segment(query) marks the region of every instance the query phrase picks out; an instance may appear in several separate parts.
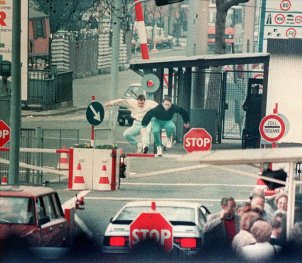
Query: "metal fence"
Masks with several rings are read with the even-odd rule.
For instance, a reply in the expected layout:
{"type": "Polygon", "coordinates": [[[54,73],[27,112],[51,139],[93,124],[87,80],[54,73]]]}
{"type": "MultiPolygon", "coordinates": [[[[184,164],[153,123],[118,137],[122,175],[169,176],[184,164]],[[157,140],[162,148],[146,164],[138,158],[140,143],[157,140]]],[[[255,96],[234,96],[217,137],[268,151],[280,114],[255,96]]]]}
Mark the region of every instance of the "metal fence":
{"type": "MultiPolygon", "coordinates": [[[[39,128],[37,129],[21,129],[20,138],[20,146],[23,148],[35,148],[60,149],[64,146],[68,148],[74,146],[75,144],[79,144],[79,129],[43,129],[39,128]]],[[[32,165],[50,167],[57,167],[58,162],[60,157],[59,154],[48,153],[34,152],[20,152],[20,163],[28,164],[32,165]]],[[[32,170],[34,169],[24,168],[20,167],[19,172],[20,170],[19,179],[18,177],[19,183],[27,183],[40,184],[44,181],[50,178],[54,178],[54,175],[44,174],[40,171],[32,170]]],[[[7,164],[0,163],[0,180],[4,176],[8,176],[9,168],[7,164]]],[[[0,158],[2,159],[9,160],[9,151],[0,151],[0,158]]]]}
{"type": "Polygon", "coordinates": [[[27,106],[32,105],[39,107],[44,110],[55,108],[57,107],[58,103],[65,102],[72,102],[73,96],[73,71],[63,72],[55,72],[55,70],[33,70],[29,72],[29,78],[28,93],[27,106]]]}
{"type": "Polygon", "coordinates": [[[242,106],[246,98],[248,86],[249,79],[255,75],[263,73],[262,71],[257,72],[255,71],[226,71],[224,74],[224,84],[223,91],[222,106],[225,110],[222,110],[222,139],[236,139],[240,140],[242,137],[242,131],[244,127],[245,119],[245,113],[242,108],[242,106]]]}

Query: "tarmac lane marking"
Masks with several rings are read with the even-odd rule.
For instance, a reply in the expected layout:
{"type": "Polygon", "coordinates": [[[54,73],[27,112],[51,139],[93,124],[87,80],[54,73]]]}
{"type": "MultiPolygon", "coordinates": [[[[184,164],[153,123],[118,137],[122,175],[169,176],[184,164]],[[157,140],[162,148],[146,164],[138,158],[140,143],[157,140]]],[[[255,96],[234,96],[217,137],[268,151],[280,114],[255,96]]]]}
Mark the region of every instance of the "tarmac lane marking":
{"type": "Polygon", "coordinates": [[[137,178],[153,176],[165,174],[179,172],[186,171],[203,168],[207,167],[207,165],[202,165],[198,164],[200,165],[187,166],[185,167],[175,168],[164,170],[151,172],[147,173],[139,174],[138,173],[135,175],[131,176],[132,179],[137,178]]]}
{"type": "MultiPolygon", "coordinates": [[[[154,196],[153,198],[149,198],[129,197],[104,197],[91,196],[84,198],[87,200],[92,200],[111,201],[154,201],[154,196]]],[[[157,201],[175,201],[179,202],[184,201],[203,202],[219,202],[222,200],[220,199],[213,199],[193,198],[187,199],[181,198],[156,198],[157,201]]],[[[236,199],[237,202],[247,201],[249,199],[236,199]]]]}
{"type": "MultiPolygon", "coordinates": [[[[212,187],[210,186],[219,187],[221,186],[225,188],[226,184],[212,184],[194,183],[138,183],[132,182],[134,183],[128,182],[122,182],[122,185],[127,185],[132,186],[130,185],[137,186],[176,186],[194,186],[198,187],[203,186],[207,186],[212,187]]],[[[243,184],[228,184],[228,186],[233,187],[255,187],[256,185],[247,184],[241,185],[243,184]]]]}

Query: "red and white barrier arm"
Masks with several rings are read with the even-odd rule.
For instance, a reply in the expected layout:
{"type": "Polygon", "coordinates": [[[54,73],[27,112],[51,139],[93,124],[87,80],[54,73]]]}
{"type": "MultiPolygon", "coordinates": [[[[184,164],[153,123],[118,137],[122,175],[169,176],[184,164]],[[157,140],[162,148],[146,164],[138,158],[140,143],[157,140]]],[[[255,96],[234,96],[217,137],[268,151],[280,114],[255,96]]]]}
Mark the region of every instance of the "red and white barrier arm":
{"type": "Polygon", "coordinates": [[[137,0],[134,0],[135,7],[136,21],[136,28],[139,40],[140,40],[140,50],[141,48],[142,59],[148,60],[149,58],[149,53],[147,41],[146,30],[144,20],[142,3],[137,0]]]}

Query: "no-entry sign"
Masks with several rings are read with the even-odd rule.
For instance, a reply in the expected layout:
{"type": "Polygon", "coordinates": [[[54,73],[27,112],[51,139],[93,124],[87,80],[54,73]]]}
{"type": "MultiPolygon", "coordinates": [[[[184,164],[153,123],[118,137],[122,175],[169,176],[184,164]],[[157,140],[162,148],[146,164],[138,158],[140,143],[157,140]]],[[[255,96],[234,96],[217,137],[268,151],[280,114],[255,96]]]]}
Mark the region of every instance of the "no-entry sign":
{"type": "Polygon", "coordinates": [[[8,141],[9,143],[10,137],[10,129],[8,125],[2,120],[0,120],[0,147],[3,147],[8,141]]]}
{"type": "Polygon", "coordinates": [[[286,129],[285,124],[283,120],[280,116],[273,114],[272,115],[268,115],[263,118],[260,123],[259,128],[260,133],[263,139],[269,142],[276,142],[282,138],[284,134],[286,129]]]}
{"type": "Polygon", "coordinates": [[[189,153],[196,151],[207,151],[211,149],[212,145],[212,138],[211,136],[205,129],[201,128],[191,128],[190,131],[185,134],[183,144],[184,149],[189,153]]]}
{"type": "Polygon", "coordinates": [[[172,250],[173,246],[173,231],[172,226],[169,221],[166,220],[161,214],[156,212],[151,213],[142,213],[131,223],[130,228],[130,247],[134,248],[133,247],[143,241],[149,239],[153,239],[163,246],[166,252],[172,250]]]}

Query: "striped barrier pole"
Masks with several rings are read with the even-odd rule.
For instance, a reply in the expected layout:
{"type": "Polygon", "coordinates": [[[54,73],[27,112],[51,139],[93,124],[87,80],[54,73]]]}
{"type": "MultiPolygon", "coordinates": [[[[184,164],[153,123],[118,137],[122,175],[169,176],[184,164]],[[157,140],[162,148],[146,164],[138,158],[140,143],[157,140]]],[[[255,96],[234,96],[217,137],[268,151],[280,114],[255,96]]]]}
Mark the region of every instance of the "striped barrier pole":
{"type": "Polygon", "coordinates": [[[149,53],[147,41],[146,30],[144,20],[143,10],[142,3],[138,0],[134,0],[135,9],[136,19],[136,28],[137,32],[140,42],[140,46],[142,57],[142,59],[147,60],[149,59],[149,53]]]}

